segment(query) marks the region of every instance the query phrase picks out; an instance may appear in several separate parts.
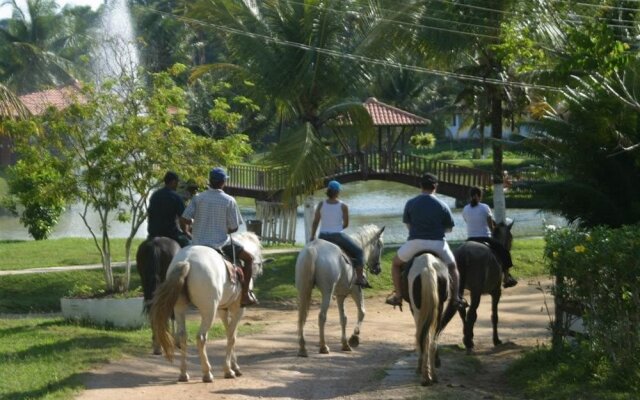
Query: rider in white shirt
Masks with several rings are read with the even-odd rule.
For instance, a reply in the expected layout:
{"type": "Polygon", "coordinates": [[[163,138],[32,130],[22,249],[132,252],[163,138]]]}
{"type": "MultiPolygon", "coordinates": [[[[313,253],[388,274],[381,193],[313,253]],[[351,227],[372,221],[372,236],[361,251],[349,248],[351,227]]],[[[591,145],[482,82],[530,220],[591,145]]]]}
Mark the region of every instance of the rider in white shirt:
{"type": "Polygon", "coordinates": [[[495,223],[491,209],[487,204],[481,202],[482,198],[482,190],[477,187],[473,187],[470,191],[471,202],[463,208],[462,214],[467,226],[467,240],[487,243],[498,257],[503,269],[504,274],[503,285],[506,288],[513,287],[518,283],[508,271],[513,265],[510,253],[501,243],[492,238],[492,232],[495,227],[495,223]]]}

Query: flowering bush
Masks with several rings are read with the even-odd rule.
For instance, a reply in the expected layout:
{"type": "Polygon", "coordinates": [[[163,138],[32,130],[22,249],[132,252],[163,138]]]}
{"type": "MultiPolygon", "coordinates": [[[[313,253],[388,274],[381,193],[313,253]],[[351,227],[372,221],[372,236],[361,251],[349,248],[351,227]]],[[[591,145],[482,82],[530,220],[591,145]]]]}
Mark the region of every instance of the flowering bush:
{"type": "Polygon", "coordinates": [[[614,229],[599,227],[590,230],[572,229],[550,230],[546,233],[545,258],[552,274],[558,278],[555,290],[556,302],[575,302],[581,306],[591,350],[605,356],[617,367],[637,366],[640,359],[640,224],[614,229]]]}

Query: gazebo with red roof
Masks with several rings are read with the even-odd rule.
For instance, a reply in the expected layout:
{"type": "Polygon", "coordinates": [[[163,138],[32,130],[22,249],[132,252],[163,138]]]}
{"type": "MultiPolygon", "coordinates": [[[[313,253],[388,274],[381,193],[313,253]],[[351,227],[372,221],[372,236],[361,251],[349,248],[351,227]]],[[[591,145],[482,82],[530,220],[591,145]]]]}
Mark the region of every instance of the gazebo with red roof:
{"type": "Polygon", "coordinates": [[[430,120],[381,102],[373,97],[369,97],[363,104],[372,118],[374,126],[378,127],[378,152],[383,153],[383,147],[389,156],[400,143],[400,150],[404,150],[406,135],[412,136],[418,129],[423,128],[431,123],[430,120]]]}

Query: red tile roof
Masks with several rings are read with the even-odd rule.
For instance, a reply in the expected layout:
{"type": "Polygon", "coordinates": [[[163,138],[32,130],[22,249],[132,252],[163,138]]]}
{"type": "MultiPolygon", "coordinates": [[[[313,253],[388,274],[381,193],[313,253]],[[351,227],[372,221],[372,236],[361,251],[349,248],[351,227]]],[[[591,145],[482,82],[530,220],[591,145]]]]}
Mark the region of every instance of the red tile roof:
{"type": "Polygon", "coordinates": [[[41,115],[50,107],[54,107],[59,110],[65,109],[66,108],[75,102],[82,101],[82,97],[78,83],[66,86],[42,91],[19,96],[19,98],[22,102],[33,115],[41,115]]]}
{"type": "Polygon", "coordinates": [[[422,125],[426,125],[430,124],[430,120],[423,118],[411,113],[378,101],[376,98],[370,97],[363,104],[371,116],[371,117],[375,126],[401,126],[422,125]]]}

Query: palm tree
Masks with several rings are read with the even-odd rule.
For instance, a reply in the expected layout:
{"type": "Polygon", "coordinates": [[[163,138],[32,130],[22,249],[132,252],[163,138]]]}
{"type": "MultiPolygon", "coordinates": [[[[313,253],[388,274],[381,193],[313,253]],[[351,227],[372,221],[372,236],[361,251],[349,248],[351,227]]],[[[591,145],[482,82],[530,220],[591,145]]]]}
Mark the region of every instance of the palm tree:
{"type": "Polygon", "coordinates": [[[354,53],[365,40],[370,20],[351,13],[358,1],[301,0],[297,1],[271,0],[257,2],[253,5],[237,0],[199,0],[190,12],[223,36],[228,47],[229,59],[233,64],[215,64],[197,68],[194,77],[206,72],[225,72],[237,78],[251,80],[264,93],[268,94],[275,105],[279,119],[280,142],[271,155],[271,161],[288,165],[288,188],[313,188],[321,177],[326,176],[332,167],[329,147],[333,146],[347,151],[367,143],[373,138],[374,132],[371,120],[360,99],[355,97],[369,82],[369,73],[362,63],[347,59],[341,55],[354,53]],[[345,114],[353,125],[347,127],[345,114]]]}
{"type": "MultiPolygon", "coordinates": [[[[0,84],[0,122],[4,119],[8,119],[10,120],[27,118],[30,114],[28,110],[16,95],[4,85],[0,84]]],[[[1,126],[0,127],[0,134],[2,133],[1,126]]]]}
{"type": "MultiPolygon", "coordinates": [[[[379,44],[385,37],[389,47],[396,43],[405,43],[405,48],[416,51],[424,57],[424,64],[428,60],[432,62],[431,67],[439,67],[448,72],[448,76],[461,78],[467,87],[461,93],[461,97],[471,92],[473,101],[468,104],[477,104],[478,108],[472,112],[477,115],[477,124],[482,126],[486,118],[491,127],[493,159],[494,202],[496,209],[496,219],[501,222],[505,217],[505,208],[503,187],[502,144],[502,130],[505,117],[505,106],[510,109],[514,103],[512,99],[520,94],[510,86],[513,72],[505,61],[504,54],[498,51],[502,38],[502,30],[505,23],[517,16],[513,11],[528,7],[527,2],[514,0],[497,0],[487,4],[484,0],[459,2],[436,0],[407,0],[399,8],[397,2],[390,0],[379,0],[380,5],[379,24],[371,43],[379,44]]],[[[369,51],[380,51],[381,46],[373,47],[369,51]]],[[[388,51],[387,47],[381,51],[388,51]]]]}
{"type": "MultiPolygon", "coordinates": [[[[70,83],[75,80],[73,60],[79,57],[79,52],[70,49],[84,48],[86,54],[86,40],[77,41],[81,32],[74,31],[86,17],[86,13],[76,15],[67,9],[64,13],[57,13],[58,7],[54,0],[27,0],[26,13],[21,9],[15,0],[4,0],[3,5],[7,4],[13,6],[13,18],[9,19],[6,24],[0,27],[0,80],[20,94],[31,92],[47,87],[70,83]]],[[[90,29],[88,20],[83,29],[90,29]]]]}

